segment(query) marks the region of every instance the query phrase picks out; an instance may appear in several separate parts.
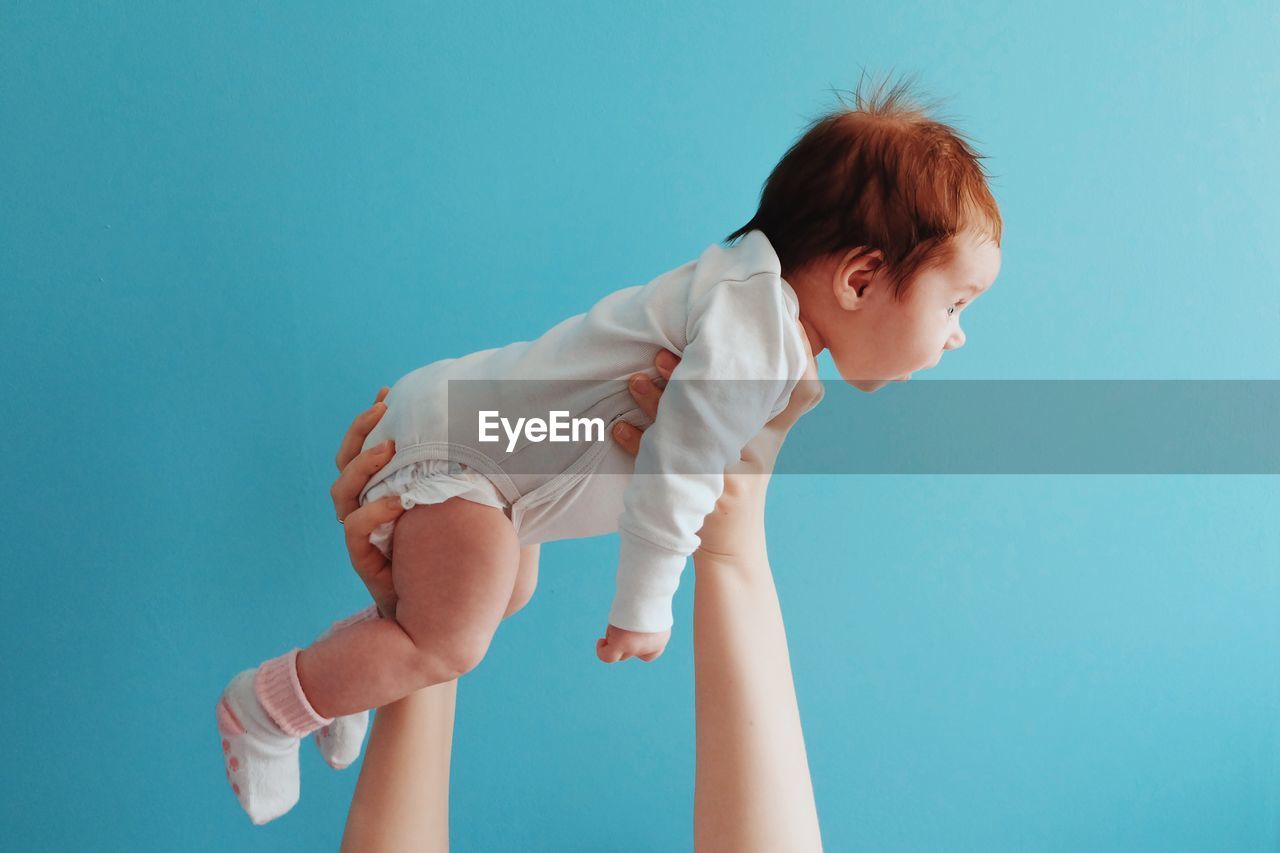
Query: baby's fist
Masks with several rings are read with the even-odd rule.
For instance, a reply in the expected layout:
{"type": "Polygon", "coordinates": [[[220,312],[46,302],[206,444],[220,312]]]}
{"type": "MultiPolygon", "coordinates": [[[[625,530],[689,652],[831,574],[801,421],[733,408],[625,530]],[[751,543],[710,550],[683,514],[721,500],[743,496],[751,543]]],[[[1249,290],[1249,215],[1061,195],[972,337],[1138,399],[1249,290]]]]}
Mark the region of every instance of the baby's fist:
{"type": "Polygon", "coordinates": [[[671,630],[651,633],[634,632],[608,625],[605,637],[597,640],[596,647],[597,655],[602,662],[609,663],[624,661],[633,656],[647,662],[653,661],[662,654],[670,638],[671,630]]]}

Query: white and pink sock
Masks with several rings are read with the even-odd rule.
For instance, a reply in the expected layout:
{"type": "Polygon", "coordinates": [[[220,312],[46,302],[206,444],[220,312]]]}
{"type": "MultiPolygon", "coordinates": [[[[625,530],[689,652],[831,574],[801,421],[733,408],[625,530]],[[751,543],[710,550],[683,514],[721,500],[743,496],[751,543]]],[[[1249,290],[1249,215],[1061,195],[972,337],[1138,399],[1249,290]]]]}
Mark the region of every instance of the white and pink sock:
{"type": "Polygon", "coordinates": [[[298,744],[302,736],[332,724],[334,720],[317,715],[303,692],[297,675],[296,660],[299,650],[295,648],[284,655],[266,661],[257,668],[240,672],[226,687],[217,704],[216,714],[228,782],[243,808],[255,824],[264,824],[284,814],[295,805],[299,797],[298,744]]]}
{"type": "MultiPolygon", "coordinates": [[[[369,725],[369,712],[365,710],[354,714],[338,716],[329,724],[317,730],[312,737],[326,762],[335,769],[343,769],[353,763],[360,753],[364,737],[369,725]]],[[[317,642],[346,627],[380,617],[376,606],[371,604],[368,608],[335,623],[318,637],[317,642]]]]}

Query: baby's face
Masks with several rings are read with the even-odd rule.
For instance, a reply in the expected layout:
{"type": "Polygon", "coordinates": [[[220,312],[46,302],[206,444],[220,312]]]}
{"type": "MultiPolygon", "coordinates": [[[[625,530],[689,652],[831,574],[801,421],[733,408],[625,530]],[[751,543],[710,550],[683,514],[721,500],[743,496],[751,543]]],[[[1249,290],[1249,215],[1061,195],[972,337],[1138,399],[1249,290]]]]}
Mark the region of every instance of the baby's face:
{"type": "Polygon", "coordinates": [[[919,273],[902,301],[895,301],[884,274],[878,271],[868,283],[855,309],[838,308],[834,323],[828,324],[827,344],[839,372],[846,382],[863,391],[872,392],[893,381],[907,381],[913,373],[938,365],[945,351],[963,347],[966,337],[961,326],[962,311],[995,283],[1001,264],[1000,249],[986,236],[967,230],[954,238],[954,256],[948,264],[919,273]]]}

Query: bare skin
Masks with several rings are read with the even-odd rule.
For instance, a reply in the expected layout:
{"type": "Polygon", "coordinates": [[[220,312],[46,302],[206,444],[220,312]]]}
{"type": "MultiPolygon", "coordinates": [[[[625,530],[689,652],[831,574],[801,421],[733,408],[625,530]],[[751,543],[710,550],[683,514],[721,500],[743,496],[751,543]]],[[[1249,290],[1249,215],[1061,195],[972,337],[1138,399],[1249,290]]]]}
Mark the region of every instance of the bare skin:
{"type": "MultiPolygon", "coordinates": [[[[787,409],[743,449],[741,461],[726,471],[724,492],[698,534],[702,544],[695,554],[694,645],[696,676],[697,752],[694,830],[697,851],[821,851],[821,839],[787,650],[785,632],[765,548],[763,503],[773,465],[787,431],[821,394],[813,364],[787,409]]],[[[377,710],[341,847],[343,851],[448,850],[448,780],[457,681],[430,686],[377,710]]],[[[338,515],[344,519],[352,564],[384,614],[395,613],[395,587],[386,560],[367,540],[372,529],[403,512],[394,498],[359,507],[358,496],[363,483],[389,458],[359,452],[364,439],[385,410],[382,390],[374,407],[355,420],[336,459],[342,473],[331,492],[338,515]]],[[[651,383],[632,384],[632,394],[649,416],[655,415],[662,390],[651,383]]],[[[518,580],[505,614],[515,613],[531,596],[536,574],[518,580]]],[[[641,432],[622,424],[613,439],[633,454],[638,453],[641,432]]],[[[666,379],[680,360],[665,350],[654,362],[666,379]]]]}

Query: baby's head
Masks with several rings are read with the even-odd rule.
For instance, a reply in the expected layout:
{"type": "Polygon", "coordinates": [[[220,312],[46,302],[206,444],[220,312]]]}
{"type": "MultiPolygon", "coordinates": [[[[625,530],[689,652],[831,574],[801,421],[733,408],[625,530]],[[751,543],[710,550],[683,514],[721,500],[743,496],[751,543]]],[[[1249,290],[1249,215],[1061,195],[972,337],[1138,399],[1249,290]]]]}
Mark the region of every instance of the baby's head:
{"type": "Polygon", "coordinates": [[[816,119],[778,163],[764,185],[758,211],[748,223],[725,239],[730,242],[757,228],[765,234],[780,258],[782,276],[799,296],[801,317],[815,355],[827,347],[843,379],[868,393],[938,363],[944,351],[962,346],[966,340],[959,321],[964,308],[992,285],[999,271],[1002,221],[978,155],[955,129],[928,116],[902,82],[883,94],[883,84],[865,98],[859,84],[854,103],[816,119]]]}

